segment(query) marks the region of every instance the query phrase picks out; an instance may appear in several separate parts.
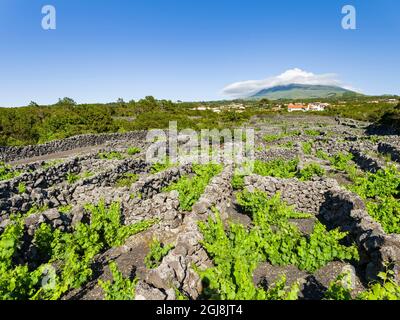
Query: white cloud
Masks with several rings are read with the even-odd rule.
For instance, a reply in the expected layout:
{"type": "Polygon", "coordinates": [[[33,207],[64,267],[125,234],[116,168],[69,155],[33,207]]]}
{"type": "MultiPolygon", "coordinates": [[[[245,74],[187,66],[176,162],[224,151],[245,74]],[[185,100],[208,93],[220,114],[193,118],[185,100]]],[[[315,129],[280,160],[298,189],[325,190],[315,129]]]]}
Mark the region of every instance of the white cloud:
{"type": "Polygon", "coordinates": [[[294,68],[286,71],[280,75],[262,80],[250,80],[233,83],[225,87],[222,91],[223,95],[235,97],[243,97],[252,95],[263,89],[281,85],[296,84],[323,85],[339,86],[350,89],[350,87],[343,85],[341,81],[337,79],[337,75],[332,73],[322,74],[316,74],[302,70],[298,68],[294,68]]]}

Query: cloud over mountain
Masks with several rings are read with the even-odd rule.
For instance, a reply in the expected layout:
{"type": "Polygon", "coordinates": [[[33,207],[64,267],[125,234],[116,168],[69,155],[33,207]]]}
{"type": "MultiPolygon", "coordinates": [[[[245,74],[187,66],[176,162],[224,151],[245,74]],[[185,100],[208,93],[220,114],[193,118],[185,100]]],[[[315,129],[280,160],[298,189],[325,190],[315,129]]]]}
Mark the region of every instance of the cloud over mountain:
{"type": "Polygon", "coordinates": [[[337,75],[332,73],[322,74],[315,74],[298,68],[294,68],[286,71],[278,76],[271,77],[261,80],[250,80],[233,83],[225,87],[222,91],[223,95],[234,97],[245,97],[254,94],[263,89],[269,88],[282,85],[294,84],[315,85],[319,85],[340,86],[344,87],[341,81],[337,79],[337,75]]]}

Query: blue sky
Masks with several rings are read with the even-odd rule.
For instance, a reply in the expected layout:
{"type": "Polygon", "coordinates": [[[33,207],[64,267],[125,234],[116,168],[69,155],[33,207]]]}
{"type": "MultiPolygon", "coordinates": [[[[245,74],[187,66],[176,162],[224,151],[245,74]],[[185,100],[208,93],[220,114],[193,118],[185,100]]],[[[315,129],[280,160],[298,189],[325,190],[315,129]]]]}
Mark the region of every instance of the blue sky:
{"type": "Polygon", "coordinates": [[[109,102],[121,97],[126,100],[142,98],[147,95],[174,100],[205,100],[226,98],[221,91],[228,85],[240,81],[265,79],[281,74],[287,70],[298,68],[317,75],[334,73],[341,83],[369,94],[400,93],[400,19],[400,0],[331,0],[327,1],[307,0],[302,1],[292,0],[269,1],[265,0],[48,0],[0,0],[0,107],[26,105],[32,100],[41,104],[54,103],[60,97],[69,96],[80,102],[109,102]],[[41,27],[41,7],[48,4],[55,5],[57,12],[57,30],[44,31],[41,27]],[[341,25],[341,8],[348,3],[357,8],[357,30],[342,30],[341,25]]]}

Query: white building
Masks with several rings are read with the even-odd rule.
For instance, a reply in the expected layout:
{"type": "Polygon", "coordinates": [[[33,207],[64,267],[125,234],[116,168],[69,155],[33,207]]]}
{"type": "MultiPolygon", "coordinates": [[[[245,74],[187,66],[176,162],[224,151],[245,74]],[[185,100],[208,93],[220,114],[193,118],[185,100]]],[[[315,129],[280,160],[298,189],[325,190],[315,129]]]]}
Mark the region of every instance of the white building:
{"type": "Polygon", "coordinates": [[[325,111],[325,109],[330,105],[327,103],[322,103],[316,102],[318,103],[312,103],[308,104],[308,111],[325,111]]]}

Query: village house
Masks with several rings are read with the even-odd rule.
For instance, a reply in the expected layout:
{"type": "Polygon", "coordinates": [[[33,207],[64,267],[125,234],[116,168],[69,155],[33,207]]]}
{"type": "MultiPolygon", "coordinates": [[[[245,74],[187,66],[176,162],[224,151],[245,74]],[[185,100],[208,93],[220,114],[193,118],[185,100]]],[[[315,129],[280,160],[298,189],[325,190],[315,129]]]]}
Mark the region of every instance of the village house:
{"type": "Polygon", "coordinates": [[[329,105],[328,103],[324,103],[316,102],[317,103],[312,103],[308,104],[308,111],[325,111],[325,110],[329,105]]]}
{"type": "Polygon", "coordinates": [[[308,107],[302,104],[292,104],[292,103],[288,105],[288,112],[300,111],[305,112],[307,111],[308,107]]]}
{"type": "Polygon", "coordinates": [[[327,103],[323,103],[317,102],[315,103],[309,103],[308,105],[300,104],[294,104],[292,103],[288,105],[288,112],[300,111],[304,112],[311,111],[323,111],[330,105],[327,103]]]}

